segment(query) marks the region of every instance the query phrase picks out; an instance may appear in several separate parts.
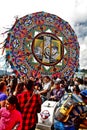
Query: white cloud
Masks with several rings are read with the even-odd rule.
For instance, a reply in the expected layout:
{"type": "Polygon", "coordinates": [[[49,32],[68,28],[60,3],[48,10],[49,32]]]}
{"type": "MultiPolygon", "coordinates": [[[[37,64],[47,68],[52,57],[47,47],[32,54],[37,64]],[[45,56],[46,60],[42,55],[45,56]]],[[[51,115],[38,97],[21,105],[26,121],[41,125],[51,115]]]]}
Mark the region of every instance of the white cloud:
{"type": "Polygon", "coordinates": [[[80,45],[80,59],[79,57],[80,61],[80,68],[83,69],[87,69],[87,35],[85,38],[81,38],[79,39],[80,45]]]}
{"type": "Polygon", "coordinates": [[[87,0],[76,0],[75,2],[74,15],[73,17],[75,21],[82,21],[87,20],[87,16],[86,18],[87,14],[87,0]]]}
{"type": "Polygon", "coordinates": [[[75,3],[75,7],[73,17],[73,26],[76,33],[78,37],[78,39],[80,46],[80,55],[79,59],[80,63],[80,68],[82,69],[84,69],[82,68],[87,69],[87,55],[86,57],[87,53],[87,0],[76,0],[75,3]]]}
{"type": "Polygon", "coordinates": [[[0,17],[1,21],[0,20],[0,25],[5,26],[3,25],[8,26],[14,22],[14,17],[17,16],[21,17],[27,14],[33,13],[34,12],[43,11],[55,14],[56,15],[57,15],[62,18],[66,18],[64,19],[66,20],[72,17],[72,15],[73,9],[75,5],[74,4],[74,0],[73,1],[67,0],[54,0],[56,1],[50,0],[43,0],[45,1],[40,0],[36,1],[36,0],[31,1],[33,0],[28,1],[30,0],[14,0],[16,1],[8,0],[9,1],[3,0],[0,5],[1,5],[0,10],[3,13],[0,13],[0,17]]]}

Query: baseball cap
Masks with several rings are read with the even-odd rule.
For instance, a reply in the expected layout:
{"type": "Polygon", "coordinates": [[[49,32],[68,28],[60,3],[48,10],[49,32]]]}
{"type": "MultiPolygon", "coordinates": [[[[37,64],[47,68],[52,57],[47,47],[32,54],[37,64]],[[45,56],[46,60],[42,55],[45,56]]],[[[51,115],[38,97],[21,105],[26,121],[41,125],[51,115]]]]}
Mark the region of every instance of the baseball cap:
{"type": "Polygon", "coordinates": [[[87,97],[87,90],[82,90],[80,93],[82,96],[87,97]]]}

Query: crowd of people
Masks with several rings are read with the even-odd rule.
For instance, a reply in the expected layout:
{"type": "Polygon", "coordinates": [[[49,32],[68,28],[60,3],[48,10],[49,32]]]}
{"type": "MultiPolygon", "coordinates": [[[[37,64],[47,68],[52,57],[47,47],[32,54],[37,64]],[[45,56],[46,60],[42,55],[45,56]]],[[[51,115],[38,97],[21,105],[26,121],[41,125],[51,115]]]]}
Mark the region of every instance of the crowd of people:
{"type": "MultiPolygon", "coordinates": [[[[85,99],[85,97],[83,93],[82,95],[82,91],[87,91],[87,84],[86,80],[84,83],[82,79],[76,77],[71,79],[61,78],[56,77],[52,79],[48,76],[44,76],[38,79],[39,78],[34,77],[30,77],[26,78],[27,77],[22,77],[18,78],[15,74],[8,76],[3,76],[0,80],[0,130],[35,130],[37,122],[38,122],[38,113],[40,113],[42,103],[47,100],[57,101],[58,102],[63,97],[65,93],[74,93],[79,96],[80,96],[83,101],[83,102],[87,104],[87,94],[85,99]]],[[[80,109],[81,109],[81,113],[78,112],[75,116],[78,117],[85,112],[87,115],[87,111],[83,110],[87,108],[86,104],[85,107],[77,108],[76,106],[75,110],[80,109]]],[[[66,128],[64,127],[63,126],[64,130],[70,129],[68,130],[76,130],[79,128],[72,127],[70,126],[75,125],[67,122],[65,125],[70,127],[66,128]]],[[[87,127],[87,124],[86,115],[84,118],[84,123],[87,127]]],[[[60,130],[59,125],[58,128],[54,126],[54,129],[56,130],[60,130]]],[[[58,122],[56,121],[56,123],[60,123],[58,122]]],[[[71,119],[67,120],[70,121],[70,120],[71,119]]]]}

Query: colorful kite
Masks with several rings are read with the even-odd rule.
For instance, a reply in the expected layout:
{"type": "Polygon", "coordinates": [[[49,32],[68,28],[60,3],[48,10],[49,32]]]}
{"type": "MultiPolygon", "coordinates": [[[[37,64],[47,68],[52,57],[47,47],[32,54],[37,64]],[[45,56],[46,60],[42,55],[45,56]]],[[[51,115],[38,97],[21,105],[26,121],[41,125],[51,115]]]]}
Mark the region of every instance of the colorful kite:
{"type": "Polygon", "coordinates": [[[77,37],[74,31],[71,27],[68,22],[65,21],[56,15],[44,12],[36,12],[18,19],[16,21],[12,28],[10,29],[7,37],[5,41],[6,55],[6,60],[10,63],[11,67],[17,75],[25,75],[28,77],[32,75],[32,76],[39,77],[42,75],[48,75],[52,77],[56,76],[60,77],[72,77],[79,65],[79,44],[77,40],[77,37]]]}

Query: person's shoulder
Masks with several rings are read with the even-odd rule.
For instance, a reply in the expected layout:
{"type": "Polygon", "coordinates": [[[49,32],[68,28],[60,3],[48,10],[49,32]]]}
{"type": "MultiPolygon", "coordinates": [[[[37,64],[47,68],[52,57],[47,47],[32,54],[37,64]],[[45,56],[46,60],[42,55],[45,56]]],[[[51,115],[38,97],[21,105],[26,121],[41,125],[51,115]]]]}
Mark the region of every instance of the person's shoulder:
{"type": "Polygon", "coordinates": [[[0,93],[0,101],[5,100],[7,99],[7,95],[4,93],[0,93]]]}
{"type": "Polygon", "coordinates": [[[27,91],[24,91],[16,95],[19,97],[20,97],[30,92],[27,91]]]}
{"type": "Polygon", "coordinates": [[[0,92],[0,96],[7,95],[3,92],[0,92]]]}
{"type": "Polygon", "coordinates": [[[17,94],[17,98],[19,98],[24,94],[21,93],[19,94],[17,94]]]}
{"type": "Polygon", "coordinates": [[[16,109],[15,108],[14,113],[16,116],[22,116],[21,112],[16,109]]]}

